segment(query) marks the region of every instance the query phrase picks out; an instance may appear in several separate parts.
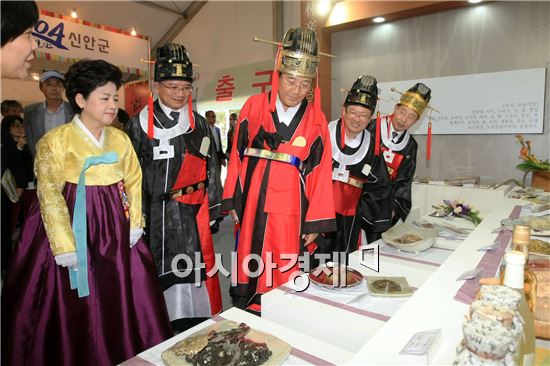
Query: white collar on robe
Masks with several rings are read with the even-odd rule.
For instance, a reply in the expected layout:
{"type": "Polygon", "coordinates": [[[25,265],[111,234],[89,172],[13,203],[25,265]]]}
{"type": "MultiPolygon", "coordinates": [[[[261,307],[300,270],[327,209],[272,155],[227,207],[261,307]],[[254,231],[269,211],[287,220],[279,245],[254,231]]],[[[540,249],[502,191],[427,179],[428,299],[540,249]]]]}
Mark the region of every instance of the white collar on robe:
{"type": "MultiPolygon", "coordinates": [[[[345,166],[358,164],[362,160],[363,160],[367,153],[370,145],[370,134],[365,132],[365,130],[357,136],[359,139],[359,144],[363,136],[364,136],[363,144],[359,148],[357,151],[350,155],[344,154],[340,147],[336,137],[337,133],[338,120],[334,120],[328,124],[329,133],[331,141],[332,153],[333,159],[337,161],[340,165],[342,169],[345,169],[345,166]]],[[[348,145],[346,138],[346,145],[348,145]]]]}
{"type": "MultiPolygon", "coordinates": [[[[161,140],[168,140],[183,134],[189,130],[190,125],[188,113],[188,104],[186,103],[183,108],[174,112],[179,112],[178,123],[174,126],[170,128],[165,128],[154,126],[154,138],[161,140]]],[[[146,104],[139,114],[139,119],[142,130],[147,134],[148,128],[148,106],[146,104]]],[[[158,97],[159,104],[162,110],[169,119],[172,119],[169,113],[174,111],[163,104],[158,97]]],[[[154,114],[154,118],[160,123],[154,114]]]]}
{"type": "Polygon", "coordinates": [[[363,132],[358,133],[355,137],[351,138],[346,135],[348,134],[345,134],[345,145],[349,146],[351,148],[357,148],[363,139],[363,135],[365,134],[365,130],[361,131],[363,132]]]}
{"type": "Polygon", "coordinates": [[[74,117],[74,122],[98,148],[103,149],[104,145],[105,137],[105,128],[102,128],[100,138],[98,141],[95,137],[90,131],[83,123],[80,119],[80,115],[76,114],[74,117]]]}
{"type": "MultiPolygon", "coordinates": [[[[398,143],[393,142],[391,135],[391,131],[394,130],[390,119],[388,115],[381,123],[381,139],[384,145],[388,148],[393,151],[400,151],[405,148],[405,147],[409,141],[410,137],[410,132],[407,130],[400,132],[405,135],[402,140],[398,143]]],[[[396,136],[396,140],[398,140],[400,136],[398,132],[398,136],[396,136]]]]}
{"type": "Polygon", "coordinates": [[[174,118],[170,115],[171,112],[175,112],[179,113],[178,122],[178,124],[181,124],[184,131],[188,131],[190,123],[188,118],[184,118],[182,117],[187,116],[188,104],[187,102],[183,107],[178,110],[174,110],[163,104],[162,100],[158,97],[159,104],[162,110],[167,117],[171,120],[174,118]]]}
{"type": "Polygon", "coordinates": [[[276,109],[279,120],[279,122],[283,123],[287,126],[289,126],[292,120],[298,111],[301,105],[301,101],[297,106],[292,107],[288,107],[286,111],[285,111],[282,103],[279,98],[279,96],[277,96],[276,105],[276,109]]]}

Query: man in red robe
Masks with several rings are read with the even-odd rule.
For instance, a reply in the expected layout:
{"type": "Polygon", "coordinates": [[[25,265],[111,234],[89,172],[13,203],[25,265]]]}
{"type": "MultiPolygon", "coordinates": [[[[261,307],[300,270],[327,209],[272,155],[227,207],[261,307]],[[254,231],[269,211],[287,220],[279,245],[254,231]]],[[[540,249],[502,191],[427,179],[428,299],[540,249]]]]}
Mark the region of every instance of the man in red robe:
{"type": "Polygon", "coordinates": [[[302,28],[290,29],[285,35],[274,72],[272,93],[264,93],[250,97],[242,108],[234,136],[222,201],[222,211],[229,211],[236,223],[240,224],[237,253],[237,283],[232,285],[231,292],[235,306],[259,312],[261,308],[261,295],[287,282],[292,274],[298,270],[297,256],[305,252],[313,252],[316,248],[315,242],[319,234],[336,230],[331,178],[331,149],[326,120],[319,106],[320,101],[318,90],[313,105],[305,98],[311,90],[319,62],[317,37],[314,31],[302,28]]]}

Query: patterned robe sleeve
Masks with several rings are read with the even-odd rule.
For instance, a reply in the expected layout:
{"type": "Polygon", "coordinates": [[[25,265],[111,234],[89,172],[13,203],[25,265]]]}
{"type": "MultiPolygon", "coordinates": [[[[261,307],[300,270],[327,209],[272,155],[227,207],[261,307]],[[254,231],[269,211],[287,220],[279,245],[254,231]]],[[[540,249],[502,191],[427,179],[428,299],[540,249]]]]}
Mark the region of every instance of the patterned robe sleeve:
{"type": "Polygon", "coordinates": [[[404,161],[398,172],[398,176],[394,184],[393,193],[393,205],[396,217],[405,221],[411,209],[412,203],[411,193],[412,189],[412,183],[416,168],[416,162],[417,146],[416,142],[412,139],[411,149],[406,153],[404,161]]]}
{"type": "Polygon", "coordinates": [[[214,137],[208,124],[204,118],[195,112],[194,116],[197,126],[196,128],[201,128],[209,139],[210,143],[208,152],[206,157],[208,161],[207,165],[208,171],[208,186],[207,190],[210,220],[214,220],[222,216],[220,212],[221,196],[222,189],[221,181],[217,175],[217,172],[219,164],[214,137]]]}
{"type": "Polygon", "coordinates": [[[306,196],[308,203],[305,219],[302,229],[302,234],[315,233],[331,232],[336,230],[334,199],[332,192],[332,150],[326,121],[323,121],[325,127],[321,130],[321,134],[312,145],[308,157],[304,162],[305,190],[306,196]]]}
{"type": "Polygon", "coordinates": [[[54,135],[47,135],[41,139],[37,145],[37,154],[35,160],[35,174],[38,180],[37,187],[37,194],[40,205],[40,210],[52,252],[54,256],[64,253],[70,252],[74,252],[76,247],[71,227],[69,211],[65,200],[62,194],[65,185],[64,172],[64,149],[59,139],[54,135]]]}
{"type": "Polygon", "coordinates": [[[142,171],[136,154],[129,138],[124,133],[120,133],[123,137],[125,145],[127,146],[124,156],[120,158],[124,160],[121,162],[124,170],[124,182],[125,188],[128,198],[129,205],[130,223],[130,228],[142,228],[144,225],[142,213],[142,171]]]}
{"type": "Polygon", "coordinates": [[[367,232],[367,238],[377,238],[391,227],[392,209],[392,184],[382,155],[378,156],[374,156],[371,163],[372,168],[366,183],[365,183],[357,211],[361,218],[361,222],[362,228],[367,232]]]}

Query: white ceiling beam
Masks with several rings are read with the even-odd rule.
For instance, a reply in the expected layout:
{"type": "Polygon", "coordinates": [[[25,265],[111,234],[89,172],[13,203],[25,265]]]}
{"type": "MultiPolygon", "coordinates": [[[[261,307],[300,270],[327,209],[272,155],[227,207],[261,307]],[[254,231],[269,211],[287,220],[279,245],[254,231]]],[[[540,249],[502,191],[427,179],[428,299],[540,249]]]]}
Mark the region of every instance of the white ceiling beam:
{"type": "Polygon", "coordinates": [[[156,3],[149,1],[134,1],[134,2],[139,4],[145,6],[158,10],[159,10],[170,13],[173,15],[178,15],[176,16],[182,17],[183,15],[179,12],[172,9],[167,8],[156,3]]]}
{"type": "Polygon", "coordinates": [[[207,0],[202,1],[193,1],[189,6],[183,13],[179,14],[182,17],[177,20],[174,23],[170,28],[151,49],[150,57],[153,59],[156,53],[156,49],[161,46],[174,40],[177,35],[184,29],[187,24],[189,24],[192,19],[202,8],[207,2],[207,0]]]}

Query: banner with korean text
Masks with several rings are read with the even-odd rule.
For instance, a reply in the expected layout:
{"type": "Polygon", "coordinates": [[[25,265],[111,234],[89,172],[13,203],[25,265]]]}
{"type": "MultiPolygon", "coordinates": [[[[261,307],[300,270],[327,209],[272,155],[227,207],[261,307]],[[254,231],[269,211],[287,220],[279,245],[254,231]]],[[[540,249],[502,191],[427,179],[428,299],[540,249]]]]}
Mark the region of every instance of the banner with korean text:
{"type": "Polygon", "coordinates": [[[127,31],[108,26],[95,24],[84,20],[76,19],[46,11],[41,9],[39,21],[34,25],[33,36],[37,38],[38,46],[36,53],[37,59],[59,61],[71,64],[82,58],[103,59],[119,67],[124,72],[140,76],[147,75],[148,64],[141,62],[148,59],[149,42],[147,37],[139,35],[133,36],[127,31]]]}
{"type": "MultiPolygon", "coordinates": [[[[544,121],[544,103],[546,92],[546,68],[534,68],[496,72],[449,76],[435,78],[385,82],[378,83],[379,92],[381,91],[379,107],[382,114],[391,114],[400,94],[391,91],[391,88],[404,92],[417,82],[423,82],[432,89],[430,104],[437,112],[432,114],[433,122],[432,134],[459,134],[463,135],[472,134],[521,134],[543,133],[544,121]]],[[[419,121],[411,129],[412,134],[426,134],[430,113],[428,108],[419,121]]]]}
{"type": "MultiPolygon", "coordinates": [[[[262,61],[218,70],[214,74],[211,79],[204,83],[200,83],[195,82],[195,85],[204,85],[202,90],[195,90],[195,95],[199,95],[198,102],[198,112],[203,115],[207,110],[213,110],[216,114],[216,126],[220,128],[221,136],[226,136],[230,127],[229,120],[231,113],[236,113],[238,114],[243,105],[250,96],[271,90],[271,81],[273,66],[273,59],[262,61]]],[[[226,145],[226,141],[223,137],[222,145],[225,151],[226,145]]]]}

